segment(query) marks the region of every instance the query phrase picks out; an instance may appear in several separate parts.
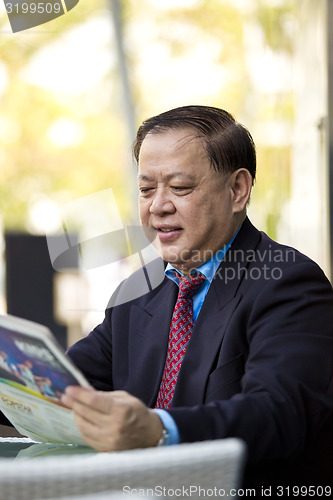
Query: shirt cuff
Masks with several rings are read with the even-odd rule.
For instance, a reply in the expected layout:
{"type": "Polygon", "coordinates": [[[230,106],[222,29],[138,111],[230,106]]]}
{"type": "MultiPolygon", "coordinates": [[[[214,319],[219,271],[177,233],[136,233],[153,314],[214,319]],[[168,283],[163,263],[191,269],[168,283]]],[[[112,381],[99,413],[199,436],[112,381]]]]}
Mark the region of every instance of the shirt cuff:
{"type": "Polygon", "coordinates": [[[168,437],[166,443],[165,441],[165,446],[179,444],[180,442],[179,432],[176,424],[172,416],[166,411],[162,409],[155,409],[152,411],[156,412],[161,420],[164,427],[167,431],[168,433],[168,437]]]}

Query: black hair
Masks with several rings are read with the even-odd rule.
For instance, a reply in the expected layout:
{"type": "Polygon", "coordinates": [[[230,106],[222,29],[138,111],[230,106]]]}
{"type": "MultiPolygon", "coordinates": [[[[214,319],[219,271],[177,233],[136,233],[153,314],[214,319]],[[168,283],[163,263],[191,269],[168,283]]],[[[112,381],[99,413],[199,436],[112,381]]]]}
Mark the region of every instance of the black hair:
{"type": "Polygon", "coordinates": [[[225,110],[214,107],[198,105],[189,105],[170,110],[145,120],[138,129],[136,138],[133,148],[133,153],[137,163],[139,160],[140,150],[144,139],[148,133],[161,133],[169,129],[180,129],[191,127],[199,131],[199,136],[204,139],[206,150],[212,166],[216,171],[220,171],[226,173],[231,173],[240,168],[246,168],[250,173],[254,182],[256,171],[256,153],[254,141],[250,133],[244,126],[237,122],[233,116],[225,110]]]}

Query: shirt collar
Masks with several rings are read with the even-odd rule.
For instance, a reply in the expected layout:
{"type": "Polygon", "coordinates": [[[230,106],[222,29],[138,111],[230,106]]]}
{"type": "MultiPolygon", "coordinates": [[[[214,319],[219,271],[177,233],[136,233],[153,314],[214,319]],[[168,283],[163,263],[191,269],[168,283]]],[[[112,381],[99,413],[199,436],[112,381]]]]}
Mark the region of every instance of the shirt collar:
{"type": "MultiPolygon", "coordinates": [[[[196,270],[204,275],[207,280],[211,283],[216,272],[219,266],[226,254],[237,235],[241,227],[241,225],[231,240],[213,256],[210,260],[206,262],[198,268],[196,270]]],[[[175,270],[182,275],[184,274],[176,269],[169,262],[165,269],[165,276],[174,281],[178,286],[178,278],[175,276],[173,271],[175,270]]]]}

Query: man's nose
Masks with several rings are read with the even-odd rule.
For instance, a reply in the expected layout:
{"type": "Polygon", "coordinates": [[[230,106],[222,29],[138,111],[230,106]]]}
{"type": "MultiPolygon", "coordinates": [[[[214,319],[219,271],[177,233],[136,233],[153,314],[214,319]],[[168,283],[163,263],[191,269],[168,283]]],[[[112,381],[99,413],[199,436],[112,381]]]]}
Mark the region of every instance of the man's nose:
{"type": "Polygon", "coordinates": [[[176,210],[173,204],[167,191],[165,190],[157,190],[152,200],[152,202],[150,206],[150,213],[156,215],[162,215],[166,213],[172,213],[176,210]]]}

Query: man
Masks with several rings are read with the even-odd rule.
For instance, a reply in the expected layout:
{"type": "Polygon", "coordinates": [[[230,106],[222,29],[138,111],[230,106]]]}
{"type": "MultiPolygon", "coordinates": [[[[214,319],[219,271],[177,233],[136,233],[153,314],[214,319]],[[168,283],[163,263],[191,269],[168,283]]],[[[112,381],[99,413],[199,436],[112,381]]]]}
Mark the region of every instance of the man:
{"type": "Polygon", "coordinates": [[[138,170],[140,216],[143,227],[154,233],[156,247],[167,267],[162,280],[158,279],[159,268],[155,262],[150,263],[143,274],[136,273],[122,283],[112,298],[104,320],[90,335],[70,348],[69,354],[97,391],[70,387],[63,401],[74,410],[77,424],[85,441],[97,450],[106,451],[238,436],[246,442],[248,450],[247,484],[303,484],[304,480],[325,481],[325,463],[318,466],[318,458],[327,460],[332,446],[325,447],[332,432],[333,394],[333,295],[331,285],[316,264],[295,250],[278,244],[254,228],[245,214],[256,172],[255,148],[250,133],[225,111],[207,106],[186,106],[163,113],[144,122],[139,129],[134,147],[138,170]],[[124,300],[130,290],[138,286],[138,277],[150,277],[149,291],[143,278],[141,296],[128,301],[124,300]]]}

